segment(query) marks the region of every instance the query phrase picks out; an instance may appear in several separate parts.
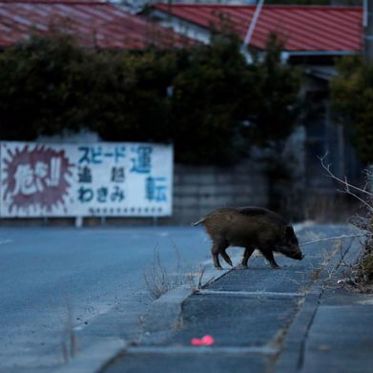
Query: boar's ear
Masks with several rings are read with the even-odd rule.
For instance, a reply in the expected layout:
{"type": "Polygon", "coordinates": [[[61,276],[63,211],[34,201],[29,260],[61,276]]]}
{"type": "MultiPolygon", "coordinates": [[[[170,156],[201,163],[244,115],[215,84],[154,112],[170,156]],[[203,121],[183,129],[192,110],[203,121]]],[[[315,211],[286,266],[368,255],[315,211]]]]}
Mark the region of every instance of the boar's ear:
{"type": "Polygon", "coordinates": [[[288,241],[294,240],[295,234],[294,230],[292,226],[286,226],[285,236],[288,241]]]}

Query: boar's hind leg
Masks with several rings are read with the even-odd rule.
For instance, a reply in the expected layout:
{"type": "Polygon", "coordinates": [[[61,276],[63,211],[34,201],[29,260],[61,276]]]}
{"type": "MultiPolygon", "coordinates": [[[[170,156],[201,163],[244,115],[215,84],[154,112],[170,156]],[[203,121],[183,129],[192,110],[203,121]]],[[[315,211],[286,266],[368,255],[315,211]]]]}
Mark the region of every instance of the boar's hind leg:
{"type": "Polygon", "coordinates": [[[218,248],[214,243],[211,249],[211,252],[214,265],[214,267],[218,269],[222,269],[221,264],[220,266],[219,257],[218,259],[219,252],[218,248]]]}
{"type": "Polygon", "coordinates": [[[243,268],[247,268],[248,266],[248,261],[255,249],[256,248],[250,247],[246,247],[244,253],[241,263],[241,267],[243,268]]]}
{"type": "Polygon", "coordinates": [[[273,269],[275,269],[280,268],[278,264],[276,262],[273,255],[273,251],[269,249],[264,249],[266,250],[260,250],[265,258],[266,258],[269,263],[273,269]]]}
{"type": "Polygon", "coordinates": [[[231,263],[231,261],[229,257],[225,252],[225,249],[229,246],[223,241],[219,241],[221,242],[214,242],[212,247],[211,249],[212,257],[215,268],[219,269],[223,269],[222,268],[219,261],[219,254],[221,254],[224,260],[226,260],[230,265],[231,263]],[[228,262],[227,260],[228,257],[228,262]]]}

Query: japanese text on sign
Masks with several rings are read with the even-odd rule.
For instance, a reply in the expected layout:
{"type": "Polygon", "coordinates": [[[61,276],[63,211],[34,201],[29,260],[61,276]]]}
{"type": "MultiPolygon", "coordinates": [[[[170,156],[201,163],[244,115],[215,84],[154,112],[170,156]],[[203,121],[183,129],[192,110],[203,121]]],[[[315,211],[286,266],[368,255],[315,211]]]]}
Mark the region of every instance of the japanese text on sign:
{"type": "Polygon", "coordinates": [[[96,215],[119,216],[170,216],[172,209],[172,147],[158,144],[132,143],[102,143],[73,145],[69,144],[39,144],[8,142],[1,142],[0,147],[1,171],[0,198],[0,216],[6,217],[29,216],[87,216],[96,215]]]}

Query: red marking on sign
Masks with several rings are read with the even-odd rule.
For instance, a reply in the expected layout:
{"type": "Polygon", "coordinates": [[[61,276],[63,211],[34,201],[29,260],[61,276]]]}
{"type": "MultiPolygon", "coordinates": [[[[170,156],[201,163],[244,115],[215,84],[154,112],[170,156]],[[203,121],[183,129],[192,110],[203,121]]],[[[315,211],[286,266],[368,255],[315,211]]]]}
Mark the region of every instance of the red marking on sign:
{"type": "Polygon", "coordinates": [[[68,176],[71,176],[70,164],[64,150],[57,151],[43,145],[37,146],[31,150],[27,144],[23,149],[7,150],[8,157],[4,161],[5,166],[4,171],[6,176],[3,182],[5,192],[3,200],[10,200],[9,209],[10,213],[13,209],[26,209],[32,207],[41,209],[45,209],[49,212],[55,207],[60,204],[64,207],[65,203],[64,197],[68,194],[69,185],[68,176]]]}

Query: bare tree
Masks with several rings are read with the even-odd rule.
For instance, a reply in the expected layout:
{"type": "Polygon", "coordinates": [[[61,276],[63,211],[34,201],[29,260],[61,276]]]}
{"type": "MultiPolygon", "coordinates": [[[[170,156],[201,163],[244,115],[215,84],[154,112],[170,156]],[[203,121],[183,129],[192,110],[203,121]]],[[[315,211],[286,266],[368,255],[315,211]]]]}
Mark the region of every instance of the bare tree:
{"type": "Polygon", "coordinates": [[[356,270],[354,271],[357,273],[356,278],[353,282],[358,285],[361,290],[365,290],[366,285],[371,287],[373,285],[369,285],[373,278],[373,242],[372,238],[373,234],[373,207],[372,178],[373,175],[371,170],[367,169],[365,170],[366,178],[365,184],[361,187],[351,184],[346,177],[342,178],[336,176],[331,170],[331,163],[326,163],[327,153],[323,157],[319,157],[322,168],[326,171],[327,175],[338,183],[342,187],[337,191],[350,195],[361,203],[362,209],[360,213],[351,218],[351,223],[363,232],[355,237],[362,237],[362,244],[365,250],[356,270]],[[358,284],[361,283],[362,287],[358,284]]]}

